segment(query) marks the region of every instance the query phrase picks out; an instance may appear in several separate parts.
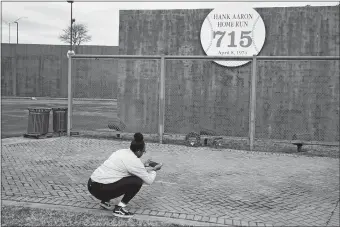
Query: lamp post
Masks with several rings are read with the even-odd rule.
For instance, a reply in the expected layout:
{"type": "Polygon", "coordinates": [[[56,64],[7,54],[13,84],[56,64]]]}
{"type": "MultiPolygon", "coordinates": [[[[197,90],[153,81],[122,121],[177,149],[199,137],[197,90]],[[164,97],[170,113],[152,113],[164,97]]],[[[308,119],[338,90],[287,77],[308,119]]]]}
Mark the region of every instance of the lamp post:
{"type": "Polygon", "coordinates": [[[67,121],[67,135],[70,136],[71,136],[72,124],[72,116],[73,112],[72,107],[72,83],[72,55],[74,55],[75,54],[72,48],[73,27],[73,22],[75,22],[75,19],[73,19],[72,10],[72,8],[73,0],[67,0],[68,3],[71,3],[71,15],[70,40],[70,49],[67,54],[68,58],[68,102],[67,121]]]}
{"type": "Polygon", "coordinates": [[[12,23],[16,23],[17,27],[17,45],[18,43],[18,34],[19,36],[18,29],[18,21],[21,19],[26,18],[28,17],[21,17],[19,18],[12,23]]]}
{"type": "Polygon", "coordinates": [[[18,43],[18,22],[16,21],[17,22],[13,22],[17,24],[17,45],[18,43]]]}
{"type": "Polygon", "coordinates": [[[9,44],[10,42],[10,22],[9,22],[5,20],[2,21],[6,23],[7,23],[9,28],[9,44]]]}
{"type": "Polygon", "coordinates": [[[71,19],[70,34],[70,48],[71,52],[73,50],[72,46],[73,32],[73,24],[75,21],[75,19],[73,19],[73,2],[75,1],[71,0],[67,0],[67,2],[71,4],[71,19]]]}

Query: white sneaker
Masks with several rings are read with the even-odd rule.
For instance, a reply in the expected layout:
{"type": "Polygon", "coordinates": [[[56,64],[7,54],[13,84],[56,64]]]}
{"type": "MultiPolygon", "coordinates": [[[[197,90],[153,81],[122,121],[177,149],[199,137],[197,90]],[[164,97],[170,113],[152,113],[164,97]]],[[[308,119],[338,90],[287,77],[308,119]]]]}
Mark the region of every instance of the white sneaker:
{"type": "Polygon", "coordinates": [[[128,211],[122,207],[121,207],[117,205],[116,205],[113,211],[113,215],[117,217],[128,218],[134,217],[133,216],[133,214],[128,211]]]}
{"type": "Polygon", "coordinates": [[[109,204],[111,203],[107,202],[102,201],[100,204],[100,208],[101,207],[104,209],[109,210],[113,210],[113,207],[109,204]]]}

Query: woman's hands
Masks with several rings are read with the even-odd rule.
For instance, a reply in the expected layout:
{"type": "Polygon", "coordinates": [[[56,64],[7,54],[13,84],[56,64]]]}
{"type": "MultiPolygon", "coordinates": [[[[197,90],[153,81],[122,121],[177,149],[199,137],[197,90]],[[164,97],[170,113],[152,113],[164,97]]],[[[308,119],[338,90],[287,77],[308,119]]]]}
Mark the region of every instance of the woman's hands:
{"type": "Polygon", "coordinates": [[[145,161],[144,164],[145,167],[148,167],[150,162],[151,162],[151,159],[149,159],[145,161]]]}
{"type": "Polygon", "coordinates": [[[156,171],[160,170],[163,164],[161,163],[160,163],[154,167],[153,168],[154,171],[156,171]]]}
{"type": "Polygon", "coordinates": [[[151,159],[148,159],[148,160],[144,162],[144,165],[148,171],[156,171],[160,170],[163,164],[161,163],[159,163],[155,166],[154,167],[150,166],[151,161],[152,163],[151,159]]]}

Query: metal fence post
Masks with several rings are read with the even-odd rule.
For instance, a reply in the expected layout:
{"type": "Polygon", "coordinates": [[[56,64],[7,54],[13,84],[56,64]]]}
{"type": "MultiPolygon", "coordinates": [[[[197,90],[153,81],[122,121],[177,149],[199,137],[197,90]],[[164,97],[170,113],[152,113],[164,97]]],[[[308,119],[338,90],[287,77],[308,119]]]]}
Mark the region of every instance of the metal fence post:
{"type": "Polygon", "coordinates": [[[72,55],[74,55],[74,52],[72,51],[68,51],[67,55],[68,57],[68,103],[67,120],[67,135],[70,136],[71,136],[72,122],[72,101],[73,97],[72,92],[72,55]]]}
{"type": "Polygon", "coordinates": [[[163,54],[161,57],[161,70],[159,92],[159,143],[162,144],[163,142],[164,124],[165,102],[164,98],[165,94],[165,58],[163,54]]]}
{"type": "Polygon", "coordinates": [[[250,151],[252,151],[254,147],[255,125],[255,121],[256,107],[256,82],[257,78],[256,77],[257,75],[256,70],[257,72],[257,67],[256,62],[257,64],[257,59],[256,55],[253,55],[252,62],[252,68],[251,83],[250,102],[250,107],[249,112],[250,110],[249,119],[249,141],[250,151]]]}

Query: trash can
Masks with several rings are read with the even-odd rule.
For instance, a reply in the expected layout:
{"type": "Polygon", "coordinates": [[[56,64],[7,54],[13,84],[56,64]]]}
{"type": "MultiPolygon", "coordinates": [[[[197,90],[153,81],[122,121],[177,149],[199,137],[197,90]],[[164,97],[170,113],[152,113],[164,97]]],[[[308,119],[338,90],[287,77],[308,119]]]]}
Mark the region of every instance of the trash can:
{"type": "Polygon", "coordinates": [[[28,121],[28,125],[27,134],[30,135],[44,135],[48,133],[49,127],[49,117],[51,109],[49,108],[28,108],[29,112],[28,121]]]}
{"type": "Polygon", "coordinates": [[[68,108],[62,108],[58,107],[60,108],[52,108],[53,112],[53,130],[55,133],[66,132],[67,130],[67,116],[68,108]]]}

